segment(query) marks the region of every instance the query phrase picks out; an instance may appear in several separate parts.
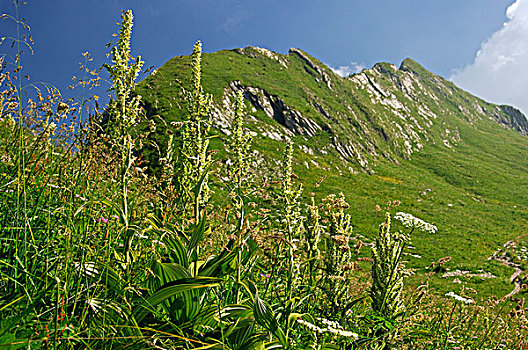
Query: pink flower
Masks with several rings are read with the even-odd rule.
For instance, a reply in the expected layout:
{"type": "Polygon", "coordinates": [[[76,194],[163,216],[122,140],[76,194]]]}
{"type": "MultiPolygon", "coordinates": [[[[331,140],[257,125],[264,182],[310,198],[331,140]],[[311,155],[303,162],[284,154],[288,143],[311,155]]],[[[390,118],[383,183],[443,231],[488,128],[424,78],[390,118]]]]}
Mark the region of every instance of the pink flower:
{"type": "Polygon", "coordinates": [[[107,223],[108,221],[109,220],[103,217],[101,217],[97,220],[100,222],[107,223]]]}
{"type": "Polygon", "coordinates": [[[119,219],[119,217],[117,215],[113,214],[114,215],[110,215],[110,217],[115,219],[119,219]]]}

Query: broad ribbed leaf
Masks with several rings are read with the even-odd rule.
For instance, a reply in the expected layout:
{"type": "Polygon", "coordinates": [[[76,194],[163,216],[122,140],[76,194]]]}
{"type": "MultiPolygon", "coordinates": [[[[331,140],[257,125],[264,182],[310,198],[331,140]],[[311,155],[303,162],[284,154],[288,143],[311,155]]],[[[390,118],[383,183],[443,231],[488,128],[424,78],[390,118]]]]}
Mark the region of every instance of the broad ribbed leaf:
{"type": "Polygon", "coordinates": [[[228,330],[224,330],[224,336],[229,337],[232,344],[239,344],[245,342],[249,337],[253,335],[254,325],[255,327],[255,322],[253,318],[238,318],[236,319],[223,319],[223,323],[229,324],[228,330]]]}
{"type": "Polygon", "coordinates": [[[287,341],[283,331],[280,329],[277,321],[270,306],[265,303],[259,296],[257,291],[255,295],[253,309],[255,320],[262,326],[268,330],[278,338],[282,345],[287,346],[287,341]]]}
{"type": "Polygon", "coordinates": [[[152,281],[149,285],[152,290],[158,290],[162,286],[170,282],[178,280],[192,277],[189,271],[184,267],[179,264],[175,263],[163,263],[159,261],[155,261],[152,266],[152,272],[154,273],[155,277],[151,279],[152,281]]]}
{"type": "Polygon", "coordinates": [[[237,258],[237,253],[230,251],[230,247],[227,247],[222,253],[217,256],[210,259],[204,264],[200,267],[199,272],[199,276],[222,277],[231,272],[236,268],[233,265],[234,260],[237,258]]]}
{"type": "Polygon", "coordinates": [[[164,263],[157,261],[153,265],[153,271],[163,284],[177,280],[183,279],[192,277],[188,269],[177,263],[164,263]]]}
{"type": "Polygon", "coordinates": [[[111,268],[107,266],[100,264],[92,262],[88,262],[80,266],[80,272],[89,278],[96,279],[105,284],[107,288],[115,292],[118,292],[122,290],[124,286],[124,282],[117,273],[111,268]]]}
{"type": "Polygon", "coordinates": [[[306,314],[294,313],[290,313],[288,317],[288,327],[290,327],[290,325],[298,319],[302,319],[309,322],[313,324],[315,324],[315,322],[311,316],[312,315],[306,314]]]}
{"type": "Polygon", "coordinates": [[[243,249],[242,252],[242,263],[243,265],[247,265],[253,257],[258,250],[260,246],[256,243],[254,239],[247,239],[245,245],[247,249],[243,249]]]}
{"type": "Polygon", "coordinates": [[[209,331],[217,327],[218,323],[216,318],[218,314],[218,306],[215,304],[210,304],[206,306],[197,304],[200,308],[196,314],[193,319],[194,329],[201,333],[209,331]]]}
{"type": "MultiPolygon", "coordinates": [[[[192,231],[189,243],[187,247],[187,256],[190,258],[195,249],[198,245],[202,239],[206,231],[206,215],[204,215],[201,219],[198,225],[195,226],[193,231],[192,231]]],[[[211,229],[207,229],[208,231],[211,229]]]]}
{"type": "Polygon", "coordinates": [[[240,318],[253,317],[253,311],[251,307],[246,305],[240,305],[237,304],[233,305],[229,305],[223,308],[221,314],[223,319],[224,318],[240,318]]]}
{"type": "Polygon", "coordinates": [[[124,214],[120,206],[120,205],[117,204],[107,199],[103,200],[100,203],[112,209],[115,215],[116,213],[120,218],[120,220],[124,221],[128,219],[124,217],[124,214]]]}
{"type": "MultiPolygon", "coordinates": [[[[172,297],[180,295],[185,292],[204,288],[208,288],[218,286],[222,280],[217,278],[203,277],[197,277],[193,278],[186,278],[167,283],[152,295],[145,299],[145,301],[134,311],[134,315],[138,323],[157,305],[172,297]]],[[[185,305],[185,307],[191,308],[197,305],[185,305]]],[[[193,303],[199,302],[193,299],[193,303]]],[[[187,298],[186,302],[189,301],[187,298]]]]}
{"type": "Polygon", "coordinates": [[[263,340],[262,339],[262,335],[258,334],[256,334],[249,338],[246,342],[236,348],[241,350],[243,349],[252,350],[265,350],[265,344],[263,340]]]}
{"type": "Polygon", "coordinates": [[[187,252],[183,244],[179,238],[175,236],[171,235],[172,236],[167,237],[164,241],[167,246],[172,263],[176,263],[186,268],[190,267],[189,266],[189,262],[187,252]]]}

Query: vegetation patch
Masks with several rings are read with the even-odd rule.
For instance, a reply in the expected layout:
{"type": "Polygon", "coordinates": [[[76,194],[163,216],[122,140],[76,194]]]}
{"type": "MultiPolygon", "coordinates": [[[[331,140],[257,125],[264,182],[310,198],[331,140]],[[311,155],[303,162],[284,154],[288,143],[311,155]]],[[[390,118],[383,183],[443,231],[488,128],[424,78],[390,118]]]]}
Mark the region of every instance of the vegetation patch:
{"type": "MultiPolygon", "coordinates": [[[[496,121],[464,112],[449,120],[450,112],[469,110],[465,100],[477,101],[483,110],[495,111],[495,107],[477,100],[407,59],[400,69],[386,63],[345,80],[299,49],[283,56],[256,47],[202,55],[201,42],[197,42],[190,57],[175,58],[137,85],[136,80],[144,62],[130,55],[133,15],[126,10],[108,63],[102,65],[111,78],[110,102],[100,110],[95,95],[84,101],[64,101],[56,90],[25,92],[20,45],[30,45],[28,36],[16,37],[14,62],[1,61],[0,86],[0,347],[47,349],[357,349],[522,348],[528,346],[522,274],[510,277],[512,269],[524,271],[525,237],[517,235],[526,225],[525,160],[518,156],[528,147],[525,137],[509,126],[499,127],[496,121]],[[273,102],[268,114],[247,100],[252,88],[268,92],[260,103],[273,102]],[[447,101],[432,98],[446,88],[455,96],[447,101]],[[301,124],[321,127],[314,135],[304,133],[301,124]],[[281,139],[262,134],[269,125],[281,139]],[[245,89],[228,90],[234,80],[245,89]],[[409,123],[397,124],[388,112],[409,123]],[[416,100],[406,108],[399,99],[416,100]],[[399,91],[390,90],[396,81],[402,85],[399,91]],[[229,121],[220,127],[217,120],[229,121]]],[[[96,71],[84,68],[81,87],[101,83],[96,71]]],[[[14,16],[17,31],[25,29],[25,22],[14,16]]]]}

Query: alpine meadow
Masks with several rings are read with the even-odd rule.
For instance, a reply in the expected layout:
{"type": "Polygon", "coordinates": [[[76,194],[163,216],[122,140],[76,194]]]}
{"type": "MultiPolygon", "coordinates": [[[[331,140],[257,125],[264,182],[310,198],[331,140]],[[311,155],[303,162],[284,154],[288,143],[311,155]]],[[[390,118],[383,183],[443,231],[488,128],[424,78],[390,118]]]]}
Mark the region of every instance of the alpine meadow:
{"type": "Polygon", "coordinates": [[[0,349],[258,349],[528,349],[528,305],[524,305],[528,286],[528,118],[515,107],[488,103],[407,58],[399,65],[380,63],[344,77],[302,49],[293,48],[285,55],[254,46],[202,54],[202,43],[197,40],[190,56],[176,56],[157,69],[145,70],[145,61],[131,54],[133,13],[123,10],[116,39],[108,48],[108,60],[98,66],[87,52],[74,84],[79,98],[65,99],[53,85],[33,83],[23,68],[25,55],[33,45],[21,2],[14,0],[13,12],[1,15],[16,34],[2,38],[2,48],[12,53],[0,57],[0,349]],[[92,88],[108,84],[108,99],[92,94],[92,88]]]}

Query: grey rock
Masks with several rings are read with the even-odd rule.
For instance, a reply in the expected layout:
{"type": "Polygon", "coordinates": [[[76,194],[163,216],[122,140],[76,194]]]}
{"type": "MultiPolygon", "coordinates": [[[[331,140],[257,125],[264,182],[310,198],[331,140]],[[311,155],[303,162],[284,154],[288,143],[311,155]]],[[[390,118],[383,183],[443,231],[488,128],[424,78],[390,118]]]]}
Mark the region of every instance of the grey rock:
{"type": "Polygon", "coordinates": [[[229,84],[229,86],[233,92],[242,91],[245,99],[249,101],[256,109],[264,111],[268,117],[272,118],[292,132],[297,135],[304,135],[308,137],[313,137],[321,128],[318,124],[309,118],[304,116],[298,111],[293,109],[286,105],[282,99],[277,96],[272,95],[262,89],[254,87],[244,86],[238,81],[234,81],[229,84]]]}

